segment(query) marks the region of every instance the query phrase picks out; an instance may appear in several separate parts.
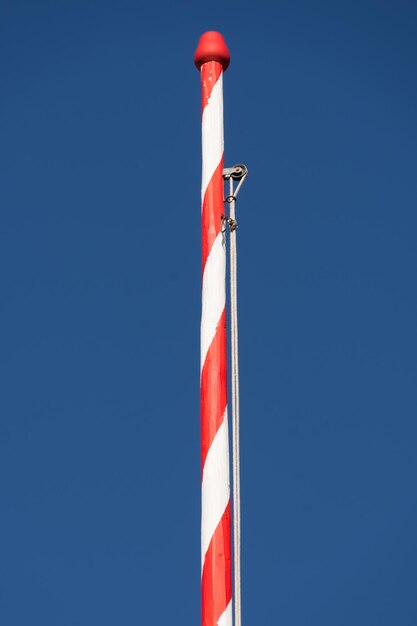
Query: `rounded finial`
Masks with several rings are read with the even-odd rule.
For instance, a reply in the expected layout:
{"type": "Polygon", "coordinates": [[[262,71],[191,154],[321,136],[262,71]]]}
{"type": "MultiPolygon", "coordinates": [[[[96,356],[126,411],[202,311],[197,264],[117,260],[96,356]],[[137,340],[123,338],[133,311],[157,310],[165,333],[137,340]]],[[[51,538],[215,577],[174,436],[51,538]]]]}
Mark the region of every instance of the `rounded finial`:
{"type": "Polygon", "coordinates": [[[208,31],[201,36],[194,56],[194,61],[197,68],[199,71],[203,64],[209,61],[215,61],[220,62],[225,72],[230,62],[230,54],[224,39],[222,35],[215,31],[208,31]]]}

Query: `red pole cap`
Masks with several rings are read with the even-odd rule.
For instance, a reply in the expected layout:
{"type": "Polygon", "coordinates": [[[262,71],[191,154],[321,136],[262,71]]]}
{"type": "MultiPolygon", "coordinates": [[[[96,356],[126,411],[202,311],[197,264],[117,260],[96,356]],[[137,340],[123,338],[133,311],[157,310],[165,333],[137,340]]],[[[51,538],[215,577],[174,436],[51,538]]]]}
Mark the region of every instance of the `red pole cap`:
{"type": "Polygon", "coordinates": [[[224,39],[222,35],[215,31],[208,31],[201,36],[194,57],[194,61],[197,68],[199,71],[203,64],[209,61],[215,61],[220,62],[225,72],[230,62],[230,54],[224,39]]]}

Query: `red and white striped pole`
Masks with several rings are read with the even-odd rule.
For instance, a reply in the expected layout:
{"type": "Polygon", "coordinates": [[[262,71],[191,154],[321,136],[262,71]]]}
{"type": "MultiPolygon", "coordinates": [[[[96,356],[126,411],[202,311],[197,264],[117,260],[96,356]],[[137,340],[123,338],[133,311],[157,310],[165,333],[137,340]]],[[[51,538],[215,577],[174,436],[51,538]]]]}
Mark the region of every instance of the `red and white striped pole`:
{"type": "Polygon", "coordinates": [[[222,86],[223,72],[229,65],[230,55],[222,35],[211,30],[201,37],[194,58],[196,66],[201,71],[202,91],[202,266],[203,272],[202,289],[201,348],[201,437],[202,493],[201,557],[202,561],[202,626],[232,626],[231,533],[229,459],[227,404],[226,327],[226,296],[225,281],[226,259],[222,229],[222,216],[224,211],[223,162],[223,95],[222,86]]]}

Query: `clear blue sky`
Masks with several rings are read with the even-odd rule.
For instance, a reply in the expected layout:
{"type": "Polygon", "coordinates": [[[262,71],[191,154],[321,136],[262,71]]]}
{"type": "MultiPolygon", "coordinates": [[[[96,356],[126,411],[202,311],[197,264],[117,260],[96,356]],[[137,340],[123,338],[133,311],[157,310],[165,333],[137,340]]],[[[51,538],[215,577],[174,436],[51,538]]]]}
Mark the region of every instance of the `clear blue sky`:
{"type": "Polygon", "coordinates": [[[242,431],[243,607],[245,626],[415,626],[417,622],[417,394],[417,242],[417,51],[415,2],[259,2],[255,3],[151,2],[24,2],[3,0],[0,5],[0,238],[0,382],[0,525],[1,529],[0,620],[3,626],[125,626],[200,623],[199,561],[200,487],[199,437],[200,201],[200,87],[192,56],[201,32],[215,28],[224,34],[233,58],[225,79],[226,165],[244,161],[251,172],[239,199],[239,270],[242,431]]]}

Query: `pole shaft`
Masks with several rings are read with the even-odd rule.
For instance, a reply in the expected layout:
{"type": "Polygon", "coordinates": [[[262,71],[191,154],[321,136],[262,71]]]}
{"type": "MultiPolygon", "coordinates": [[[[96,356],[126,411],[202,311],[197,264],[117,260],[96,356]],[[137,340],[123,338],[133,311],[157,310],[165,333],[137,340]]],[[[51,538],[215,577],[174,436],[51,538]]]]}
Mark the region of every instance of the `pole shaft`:
{"type": "Polygon", "coordinates": [[[232,626],[231,541],[231,528],[227,396],[226,337],[226,294],[225,281],[226,261],[224,235],[222,231],[223,199],[223,95],[222,90],[223,68],[221,63],[209,60],[201,65],[203,118],[202,125],[202,264],[203,271],[201,334],[201,433],[202,499],[201,555],[202,563],[202,626],[232,626]]]}

